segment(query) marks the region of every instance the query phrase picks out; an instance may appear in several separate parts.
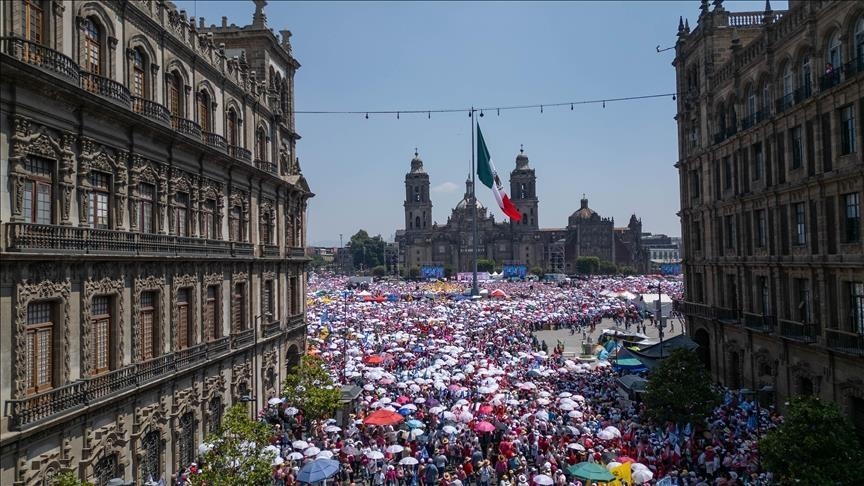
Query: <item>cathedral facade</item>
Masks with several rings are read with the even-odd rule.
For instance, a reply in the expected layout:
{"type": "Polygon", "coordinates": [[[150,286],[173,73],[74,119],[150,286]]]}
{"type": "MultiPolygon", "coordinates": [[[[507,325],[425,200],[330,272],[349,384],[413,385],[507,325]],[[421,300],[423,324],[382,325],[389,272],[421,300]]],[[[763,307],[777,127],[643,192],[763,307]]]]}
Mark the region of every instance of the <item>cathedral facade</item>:
{"type": "MultiPolygon", "coordinates": [[[[570,215],[565,228],[539,228],[539,201],[536,190],[536,172],[530,167],[528,158],[521,149],[510,175],[510,193],[512,202],[523,216],[519,222],[496,222],[494,217],[478,200],[477,217],[478,259],[494,260],[497,266],[507,264],[526,265],[529,269],[537,267],[552,273],[575,273],[577,258],[585,256],[596,256],[602,261],[634,267],[638,271],[644,271],[647,261],[641,243],[642,222],[633,214],[627,227],[615,228],[613,219],[602,217],[588,206],[588,199],[583,195],[579,209],[570,215]]],[[[432,222],[432,203],[430,195],[430,179],[423,166],[423,162],[415,151],[410,171],[405,177],[405,229],[397,231],[396,238],[400,251],[400,265],[408,271],[427,265],[442,266],[454,272],[471,271],[473,250],[473,184],[470,176],[466,182],[465,193],[443,225],[432,222]]]]}

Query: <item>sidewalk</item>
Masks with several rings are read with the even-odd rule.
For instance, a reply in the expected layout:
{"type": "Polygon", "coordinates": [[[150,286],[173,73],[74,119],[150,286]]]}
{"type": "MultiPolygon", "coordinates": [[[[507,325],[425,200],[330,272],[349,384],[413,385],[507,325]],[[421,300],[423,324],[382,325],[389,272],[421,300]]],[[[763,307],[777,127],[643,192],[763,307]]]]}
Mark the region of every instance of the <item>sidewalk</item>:
{"type": "MultiPolygon", "coordinates": [[[[550,350],[561,340],[564,344],[564,354],[570,355],[571,354],[579,355],[582,351],[582,332],[578,330],[575,334],[571,335],[568,328],[553,330],[545,330],[534,332],[534,336],[540,341],[545,341],[550,350]]],[[[663,339],[667,339],[682,333],[683,329],[682,323],[677,319],[668,319],[663,339]]],[[[589,333],[588,338],[592,344],[596,344],[599,336],[603,330],[615,327],[614,321],[609,318],[604,318],[593,333],[589,333]]],[[[646,321],[647,329],[646,335],[655,340],[659,340],[659,330],[655,327],[650,325],[650,321],[646,321]]],[[[635,331],[635,326],[631,326],[631,331],[635,331]]]]}

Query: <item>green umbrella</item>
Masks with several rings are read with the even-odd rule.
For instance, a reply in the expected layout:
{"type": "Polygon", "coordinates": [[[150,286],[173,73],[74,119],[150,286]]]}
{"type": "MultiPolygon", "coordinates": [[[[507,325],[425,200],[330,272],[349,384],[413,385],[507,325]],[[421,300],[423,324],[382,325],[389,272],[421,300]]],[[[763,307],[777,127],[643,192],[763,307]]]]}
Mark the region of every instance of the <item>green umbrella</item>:
{"type": "Polygon", "coordinates": [[[594,463],[584,462],[568,467],[568,473],[578,478],[593,481],[609,482],[617,479],[607,469],[600,465],[594,463]]]}

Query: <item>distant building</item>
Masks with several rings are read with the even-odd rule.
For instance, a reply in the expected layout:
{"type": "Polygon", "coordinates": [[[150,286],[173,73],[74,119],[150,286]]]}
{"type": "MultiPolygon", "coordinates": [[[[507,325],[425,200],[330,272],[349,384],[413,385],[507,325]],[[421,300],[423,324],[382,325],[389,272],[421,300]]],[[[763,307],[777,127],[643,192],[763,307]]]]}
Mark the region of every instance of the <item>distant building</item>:
{"type": "Polygon", "coordinates": [[[662,265],[677,264],[681,262],[680,251],[680,238],[673,238],[663,234],[642,233],[642,243],[649,256],[649,266],[650,273],[660,273],[662,265]]]}
{"type": "MultiPolygon", "coordinates": [[[[588,206],[588,199],[583,196],[579,208],[569,218],[565,228],[539,228],[539,200],[537,196],[535,170],[529,166],[528,158],[521,149],[510,175],[510,197],[522,216],[521,222],[498,222],[478,200],[477,209],[479,258],[493,260],[498,264],[520,264],[557,273],[572,273],[576,271],[576,259],[582,256],[595,256],[610,263],[631,266],[642,272],[647,268],[647,256],[641,244],[642,223],[635,215],[631,216],[627,227],[615,229],[613,219],[603,217],[588,206]]],[[[442,226],[432,222],[432,203],[430,195],[430,180],[416,152],[410,171],[405,177],[405,227],[396,234],[401,266],[407,270],[428,265],[438,265],[456,271],[468,271],[472,270],[473,228],[472,182],[470,176],[466,181],[465,193],[442,226]]]]}

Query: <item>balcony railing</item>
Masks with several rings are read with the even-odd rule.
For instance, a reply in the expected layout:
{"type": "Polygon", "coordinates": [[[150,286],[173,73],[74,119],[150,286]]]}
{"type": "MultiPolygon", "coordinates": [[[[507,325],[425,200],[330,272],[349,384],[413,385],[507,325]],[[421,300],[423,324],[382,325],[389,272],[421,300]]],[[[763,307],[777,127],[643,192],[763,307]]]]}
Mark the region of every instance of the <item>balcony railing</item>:
{"type": "Polygon", "coordinates": [[[28,40],[16,37],[1,37],[0,42],[2,52],[20,61],[59,75],[75,85],[80,85],[80,68],[71,58],[57,51],[28,40]]]}
{"type": "Polygon", "coordinates": [[[168,374],[173,373],[176,369],[175,356],[172,352],[137,364],[137,377],[138,383],[146,383],[152,380],[168,374]]]}
{"type": "Polygon", "coordinates": [[[782,319],[778,319],[779,323],[780,336],[787,339],[808,343],[814,343],[818,340],[820,333],[819,325],[814,323],[806,323],[782,319]]]}
{"type": "Polygon", "coordinates": [[[252,156],[251,151],[239,146],[235,145],[227,145],[227,151],[230,156],[237,158],[248,163],[252,161],[252,156]]]}
{"type": "Polygon", "coordinates": [[[20,399],[7,401],[7,413],[10,417],[11,425],[16,428],[45,419],[67,410],[84,405],[85,401],[83,389],[83,382],[77,381],[72,383],[20,399]]]}
{"type": "Polygon", "coordinates": [[[300,314],[289,317],[286,328],[286,331],[289,333],[305,327],[305,319],[303,314],[300,314]]]}
{"type": "Polygon", "coordinates": [[[264,160],[255,159],[254,163],[255,167],[261,170],[272,173],[277,173],[277,167],[276,163],[264,160]]]}
{"type": "Polygon", "coordinates": [[[221,151],[226,152],[227,150],[227,143],[224,137],[220,135],[214,133],[208,132],[202,132],[202,141],[206,144],[221,151]]]}
{"type": "Polygon", "coordinates": [[[125,106],[129,108],[131,101],[130,91],[122,84],[108,78],[85,71],[81,71],[81,87],[90,92],[101,96],[125,106]]]}
{"type": "Polygon", "coordinates": [[[278,245],[265,244],[261,246],[261,255],[265,257],[280,257],[280,251],[278,245]]]}
{"type": "Polygon", "coordinates": [[[176,366],[177,370],[183,369],[201,362],[206,361],[207,355],[207,343],[203,343],[194,346],[179,350],[180,351],[175,352],[176,360],[176,366]]]}
{"type": "Polygon", "coordinates": [[[180,133],[200,140],[202,137],[202,132],[200,127],[196,122],[174,115],[171,118],[173,128],[180,133]]]}
{"type": "Polygon", "coordinates": [[[790,108],[794,105],[794,93],[789,93],[776,100],[776,113],[779,114],[785,111],[790,108]]]}
{"type": "Polygon", "coordinates": [[[8,251],[51,250],[78,253],[117,253],[171,255],[232,255],[232,250],[228,241],[150,233],[135,233],[126,231],[98,229],[56,225],[44,225],[29,223],[8,223],[7,247],[8,251]]]}
{"type": "Polygon", "coordinates": [[[847,354],[858,356],[864,356],[864,334],[845,331],[834,329],[825,329],[826,346],[832,350],[847,354]]]}
{"type": "Polygon", "coordinates": [[[254,342],[255,337],[253,328],[252,328],[236,332],[231,334],[230,338],[231,344],[231,349],[236,349],[247,346],[254,342]]]}
{"type": "Polygon", "coordinates": [[[269,337],[277,334],[282,331],[282,323],[279,321],[275,321],[273,322],[265,323],[262,327],[262,337],[269,337]]]}
{"type": "Polygon", "coordinates": [[[741,318],[739,310],[719,307],[714,307],[714,317],[718,320],[726,323],[735,324],[740,324],[740,320],[741,318]]]}
{"type": "Polygon", "coordinates": [[[253,255],[253,244],[246,242],[231,242],[231,247],[232,249],[231,254],[235,256],[249,256],[253,255]]]}
{"type": "Polygon", "coordinates": [[[171,124],[171,116],[169,110],[164,106],[154,101],[143,98],[132,96],[132,110],[136,113],[151,119],[157,121],[167,124],[171,124]]]}
{"type": "Polygon", "coordinates": [[[135,366],[131,365],[100,375],[85,379],[85,384],[84,389],[86,393],[86,402],[90,403],[102,397],[109,396],[121,391],[135,386],[137,382],[137,371],[135,366]]]}
{"type": "Polygon", "coordinates": [[[704,318],[711,318],[711,310],[710,306],[704,304],[693,302],[685,301],[679,302],[679,307],[682,313],[689,316],[694,316],[704,318]]]}
{"type": "Polygon", "coordinates": [[[744,312],[743,315],[743,323],[746,328],[761,332],[770,333],[775,330],[776,322],[776,317],[769,315],[744,312]]]}
{"type": "Polygon", "coordinates": [[[301,247],[291,247],[287,249],[288,255],[291,258],[306,258],[306,253],[305,248],[301,247]]]}
{"type": "Polygon", "coordinates": [[[230,346],[230,336],[224,336],[207,343],[207,352],[208,358],[218,356],[228,351],[230,346]]]}

